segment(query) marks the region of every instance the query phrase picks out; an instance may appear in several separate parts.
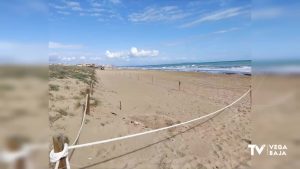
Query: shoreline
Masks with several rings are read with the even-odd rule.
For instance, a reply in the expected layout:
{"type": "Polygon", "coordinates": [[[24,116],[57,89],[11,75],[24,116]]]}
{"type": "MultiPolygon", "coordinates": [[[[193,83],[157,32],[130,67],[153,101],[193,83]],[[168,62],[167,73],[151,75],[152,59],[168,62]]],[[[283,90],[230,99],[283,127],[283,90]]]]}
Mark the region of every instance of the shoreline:
{"type": "Polygon", "coordinates": [[[134,67],[134,68],[117,67],[113,69],[116,70],[127,70],[144,71],[154,71],[171,72],[179,72],[196,73],[201,73],[214,74],[218,74],[233,75],[237,75],[252,76],[252,72],[221,72],[205,71],[198,70],[196,71],[178,70],[170,69],[152,69],[142,68],[138,68],[134,67]]]}
{"type": "Polygon", "coordinates": [[[209,76],[209,75],[213,76],[224,75],[232,76],[251,77],[252,75],[252,73],[216,73],[200,71],[182,71],[170,70],[152,69],[144,69],[132,68],[134,69],[120,68],[117,67],[112,69],[107,69],[103,71],[129,71],[146,72],[155,72],[160,73],[158,72],[167,73],[174,73],[183,74],[200,75],[205,75],[209,76]]]}

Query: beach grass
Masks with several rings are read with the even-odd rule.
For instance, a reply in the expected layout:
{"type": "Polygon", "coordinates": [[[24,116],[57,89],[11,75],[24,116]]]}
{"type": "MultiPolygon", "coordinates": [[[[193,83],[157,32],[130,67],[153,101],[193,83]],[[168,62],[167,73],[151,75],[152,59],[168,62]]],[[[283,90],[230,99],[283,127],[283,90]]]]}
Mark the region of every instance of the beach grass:
{"type": "Polygon", "coordinates": [[[70,78],[77,79],[87,84],[94,83],[96,82],[95,74],[95,70],[94,68],[86,67],[70,66],[54,65],[50,65],[49,68],[49,75],[50,79],[61,79],[70,78]]]}

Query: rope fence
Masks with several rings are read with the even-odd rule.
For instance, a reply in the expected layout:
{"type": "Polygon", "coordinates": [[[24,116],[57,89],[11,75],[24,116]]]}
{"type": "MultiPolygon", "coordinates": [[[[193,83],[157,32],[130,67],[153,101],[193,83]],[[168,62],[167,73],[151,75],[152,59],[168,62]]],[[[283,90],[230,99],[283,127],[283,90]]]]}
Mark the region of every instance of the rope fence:
{"type": "MultiPolygon", "coordinates": [[[[208,117],[213,116],[219,113],[232,106],[238,102],[250,93],[251,93],[251,87],[250,89],[237,99],[230,104],[222,108],[210,113],[200,117],[187,121],[169,126],[151,130],[139,133],[124,136],[103,140],[81,144],[76,145],[74,144],[70,146],[66,143],[63,143],[63,149],[59,152],[54,152],[54,150],[51,150],[49,157],[50,157],[50,161],[51,163],[55,163],[55,169],[58,169],[59,163],[61,159],[65,160],[66,167],[67,169],[71,169],[68,157],[68,154],[69,150],[70,150],[87,147],[101,144],[113,142],[127,139],[136,137],[166,130],[173,128],[191,123],[197,121],[201,120],[208,117]]],[[[81,133],[79,131],[77,137],[79,134],[81,133]]],[[[82,127],[80,130],[81,131],[82,127]]]]}
{"type": "MultiPolygon", "coordinates": [[[[83,128],[87,114],[90,114],[90,94],[93,94],[93,85],[91,82],[90,88],[86,90],[86,94],[84,108],[80,126],[75,138],[70,146],[67,142],[68,139],[62,135],[57,136],[53,138],[53,148],[50,152],[49,157],[51,163],[55,164],[54,169],[64,168],[71,169],[69,160],[76,149],[88,147],[102,144],[114,142],[137,137],[170,129],[188,124],[204,119],[208,117],[212,117],[231,107],[241,100],[249,94],[250,94],[250,100],[252,91],[251,87],[243,94],[238,98],[231,103],[226,106],[208,114],[199,117],[183,122],[164,127],[142,132],[113,138],[102,140],[86,143],[81,144],[77,144],[83,128]],[[70,153],[68,152],[73,151],[70,153]]],[[[35,145],[27,146],[23,146],[19,151],[13,152],[0,152],[0,162],[15,163],[17,160],[28,157],[31,152],[41,148],[45,148],[49,146],[49,144],[41,146],[33,146],[35,145]]],[[[181,91],[181,81],[178,81],[178,90],[181,91]]],[[[152,75],[151,80],[152,84],[154,83],[154,79],[152,75]]],[[[122,104],[120,100],[120,111],[122,108],[122,104]]],[[[138,81],[140,78],[138,75],[138,81]]]]}
{"type": "MultiPolygon", "coordinates": [[[[50,152],[50,161],[51,163],[55,163],[55,169],[61,168],[65,168],[70,169],[69,156],[67,140],[63,135],[61,135],[53,137],[53,147],[54,147],[50,152]]],[[[85,120],[87,114],[90,114],[90,94],[92,94],[93,88],[92,84],[91,86],[90,84],[90,89],[89,87],[86,91],[86,97],[85,101],[83,114],[80,127],[74,140],[72,144],[70,145],[75,146],[77,143],[83,128],[85,120]]],[[[73,149],[70,156],[74,153],[75,149],[73,149]]]]}
{"type": "Polygon", "coordinates": [[[86,115],[87,113],[87,109],[89,102],[88,104],[89,100],[89,94],[87,93],[86,95],[85,108],[84,110],[82,119],[80,128],[79,129],[76,137],[75,138],[74,143],[73,141],[72,145],[75,145],[77,142],[79,138],[84,124],[86,115]]]}

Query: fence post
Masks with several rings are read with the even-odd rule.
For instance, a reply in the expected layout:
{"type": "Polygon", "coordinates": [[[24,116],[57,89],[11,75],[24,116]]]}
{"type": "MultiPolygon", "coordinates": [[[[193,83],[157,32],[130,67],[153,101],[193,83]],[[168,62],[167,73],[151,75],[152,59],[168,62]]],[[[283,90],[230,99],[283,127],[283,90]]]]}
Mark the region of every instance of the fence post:
{"type": "Polygon", "coordinates": [[[86,105],[84,106],[88,106],[86,108],[86,114],[90,115],[90,89],[86,89],[86,94],[88,95],[87,98],[86,105]]]}
{"type": "MultiPolygon", "coordinates": [[[[68,139],[61,134],[60,134],[56,136],[53,136],[53,140],[54,152],[57,153],[62,151],[64,147],[64,143],[68,143],[68,139]]],[[[58,169],[65,169],[66,167],[66,157],[65,157],[61,159],[60,158],[58,169]]]]}
{"type": "Polygon", "coordinates": [[[153,74],[152,76],[152,85],[154,83],[153,74]]]}
{"type": "Polygon", "coordinates": [[[250,106],[252,106],[252,84],[250,84],[250,106]]]}
{"type": "Polygon", "coordinates": [[[120,110],[122,110],[122,104],[120,100],[119,105],[120,110]]]}
{"type": "Polygon", "coordinates": [[[93,81],[91,81],[90,84],[90,88],[91,92],[90,92],[92,96],[93,94],[93,81]]]}
{"type": "MultiPolygon", "coordinates": [[[[24,139],[23,139],[20,137],[10,137],[12,138],[8,138],[7,142],[7,146],[9,150],[13,152],[18,151],[22,148],[22,146],[24,143],[24,139]]],[[[25,159],[23,158],[18,159],[15,163],[15,164],[14,168],[17,169],[25,169],[25,159]]]]}
{"type": "Polygon", "coordinates": [[[178,89],[181,90],[181,81],[178,81],[178,89]]]}

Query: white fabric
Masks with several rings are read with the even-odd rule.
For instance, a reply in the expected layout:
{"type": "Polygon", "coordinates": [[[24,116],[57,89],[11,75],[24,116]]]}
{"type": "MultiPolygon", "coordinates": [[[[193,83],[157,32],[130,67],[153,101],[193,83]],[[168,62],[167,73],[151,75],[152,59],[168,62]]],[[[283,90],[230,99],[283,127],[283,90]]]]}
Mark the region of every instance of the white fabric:
{"type": "Polygon", "coordinates": [[[10,168],[15,168],[16,161],[20,159],[24,159],[25,161],[25,167],[26,169],[30,169],[33,168],[33,164],[29,157],[33,151],[45,149],[45,151],[48,147],[48,144],[26,144],[22,146],[20,150],[16,151],[8,151],[8,150],[0,152],[0,162],[8,165],[12,167],[10,168]]]}
{"type": "Polygon", "coordinates": [[[50,162],[52,163],[56,163],[55,168],[56,169],[58,169],[60,159],[64,158],[65,156],[66,158],[66,163],[67,169],[71,169],[70,166],[69,160],[68,157],[68,144],[66,143],[65,142],[63,150],[60,152],[55,153],[53,148],[50,153],[50,162]]]}
{"type": "Polygon", "coordinates": [[[24,158],[28,156],[30,152],[30,148],[27,146],[23,146],[21,150],[17,151],[2,151],[0,154],[0,162],[5,163],[12,163],[22,158],[24,158]]]}

